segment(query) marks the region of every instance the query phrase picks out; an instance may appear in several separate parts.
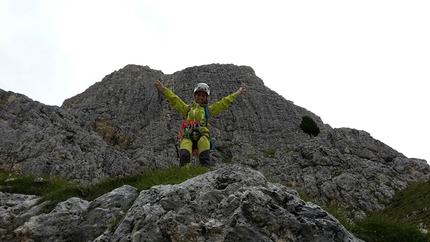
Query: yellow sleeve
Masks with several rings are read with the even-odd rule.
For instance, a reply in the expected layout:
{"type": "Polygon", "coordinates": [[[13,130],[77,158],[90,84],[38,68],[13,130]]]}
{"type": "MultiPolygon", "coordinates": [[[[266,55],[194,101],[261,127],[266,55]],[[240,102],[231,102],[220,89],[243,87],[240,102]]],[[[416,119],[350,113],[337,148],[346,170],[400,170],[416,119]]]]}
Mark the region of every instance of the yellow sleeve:
{"type": "Polygon", "coordinates": [[[225,97],[219,101],[215,103],[209,107],[211,116],[215,116],[222,112],[226,110],[230,105],[238,96],[238,95],[235,91],[235,93],[229,95],[225,97]]]}
{"type": "Polygon", "coordinates": [[[180,113],[185,117],[186,114],[189,106],[180,98],[169,89],[165,87],[162,90],[164,94],[174,109],[178,111],[180,113]]]}

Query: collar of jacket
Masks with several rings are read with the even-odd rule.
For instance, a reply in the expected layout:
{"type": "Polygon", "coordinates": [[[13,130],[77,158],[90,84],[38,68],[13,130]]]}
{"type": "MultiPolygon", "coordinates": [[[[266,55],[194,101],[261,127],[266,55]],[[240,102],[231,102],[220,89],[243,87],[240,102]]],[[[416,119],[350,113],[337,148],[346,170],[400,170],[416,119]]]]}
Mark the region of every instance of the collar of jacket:
{"type": "Polygon", "coordinates": [[[192,106],[195,107],[204,107],[208,106],[207,103],[199,104],[195,102],[194,102],[192,106]]]}

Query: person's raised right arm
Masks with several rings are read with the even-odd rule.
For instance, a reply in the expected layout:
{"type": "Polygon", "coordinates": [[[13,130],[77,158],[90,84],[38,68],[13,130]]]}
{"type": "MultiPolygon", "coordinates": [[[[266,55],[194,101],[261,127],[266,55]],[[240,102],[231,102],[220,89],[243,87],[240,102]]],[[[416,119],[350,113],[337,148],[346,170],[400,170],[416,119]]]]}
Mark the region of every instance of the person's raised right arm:
{"type": "Polygon", "coordinates": [[[181,99],[169,89],[165,87],[164,86],[158,79],[154,84],[155,85],[153,86],[162,91],[170,103],[171,103],[172,107],[180,113],[185,117],[186,114],[188,109],[188,105],[181,99]]]}

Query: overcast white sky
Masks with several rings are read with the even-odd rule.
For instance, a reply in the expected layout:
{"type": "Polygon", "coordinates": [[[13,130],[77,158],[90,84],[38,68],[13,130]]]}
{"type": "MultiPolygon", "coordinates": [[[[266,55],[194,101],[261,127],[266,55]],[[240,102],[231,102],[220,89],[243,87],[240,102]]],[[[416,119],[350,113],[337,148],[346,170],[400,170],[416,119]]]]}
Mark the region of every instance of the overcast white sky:
{"type": "Polygon", "coordinates": [[[334,128],[347,127],[367,131],[374,137],[409,157],[430,160],[429,138],[430,134],[430,98],[428,85],[430,77],[430,1],[386,1],[370,0],[350,1],[344,0],[330,1],[249,1],[196,1],[158,0],[138,1],[54,0],[50,1],[32,0],[0,0],[0,89],[21,93],[33,99],[49,105],[61,105],[64,100],[81,92],[110,73],[129,64],[147,65],[168,74],[196,65],[223,63],[251,66],[268,87],[294,103],[313,112],[334,128]]]}

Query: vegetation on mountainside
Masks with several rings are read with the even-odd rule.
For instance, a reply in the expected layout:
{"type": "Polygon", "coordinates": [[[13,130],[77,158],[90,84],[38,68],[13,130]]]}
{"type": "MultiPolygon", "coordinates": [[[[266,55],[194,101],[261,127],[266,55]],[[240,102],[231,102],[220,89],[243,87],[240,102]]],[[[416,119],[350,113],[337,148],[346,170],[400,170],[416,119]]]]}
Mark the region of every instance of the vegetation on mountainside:
{"type": "Polygon", "coordinates": [[[419,182],[413,183],[406,189],[400,191],[396,193],[391,202],[387,204],[387,208],[384,210],[384,214],[388,217],[396,218],[398,220],[403,220],[411,224],[417,224],[424,228],[430,229],[430,181],[425,182],[419,182]]]}
{"type": "Polygon", "coordinates": [[[390,202],[386,204],[387,208],[380,212],[369,213],[365,219],[357,221],[353,224],[348,222],[347,212],[341,209],[335,208],[331,206],[322,206],[325,210],[333,215],[350,231],[359,238],[369,242],[392,242],[394,241],[399,242],[403,241],[407,242],[411,241],[418,242],[430,242],[430,229],[430,181],[426,182],[418,182],[410,184],[406,189],[397,192],[390,202]]]}
{"type": "Polygon", "coordinates": [[[363,220],[357,222],[350,230],[353,234],[367,242],[408,242],[412,241],[417,242],[426,242],[430,241],[430,236],[422,232],[418,229],[416,225],[411,224],[403,220],[398,220],[394,218],[386,216],[385,212],[380,213],[375,213],[369,214],[367,218],[363,220]]]}
{"type": "Polygon", "coordinates": [[[311,117],[307,116],[303,116],[302,119],[300,126],[300,127],[302,130],[304,132],[310,135],[310,137],[314,136],[316,137],[320,133],[320,129],[318,127],[316,123],[311,117]]]}
{"type": "Polygon", "coordinates": [[[362,237],[368,241],[430,241],[430,213],[430,181],[424,182],[417,182],[410,184],[407,188],[396,193],[392,200],[387,205],[386,209],[379,213],[372,214],[364,221],[360,221],[354,233],[358,235],[362,233],[367,235],[367,237],[362,237]],[[381,235],[385,235],[382,239],[381,235]]]}
{"type": "Polygon", "coordinates": [[[90,201],[100,196],[124,185],[130,185],[136,187],[139,191],[147,189],[155,185],[168,184],[178,184],[186,180],[204,173],[208,172],[209,168],[198,166],[186,166],[184,167],[172,167],[165,169],[143,172],[129,176],[122,175],[120,174],[93,185],[85,185],[78,183],[67,181],[66,179],[47,175],[40,176],[32,175],[23,175],[10,172],[0,171],[0,191],[3,192],[25,194],[36,195],[42,197],[38,203],[48,201],[42,212],[49,212],[60,202],[64,201],[72,197],[78,197],[90,201]]]}
{"type": "MultiPolygon", "coordinates": [[[[48,212],[54,208],[58,202],[64,201],[72,197],[78,197],[90,201],[114,189],[127,184],[136,187],[140,191],[161,184],[177,184],[191,178],[207,172],[209,169],[198,166],[182,167],[173,167],[161,170],[149,171],[130,176],[119,175],[112,177],[94,185],[83,185],[78,183],[74,183],[58,177],[46,176],[24,175],[8,172],[0,172],[0,191],[3,192],[38,195],[43,198],[38,202],[49,201],[43,212],[48,212]]],[[[426,182],[413,183],[407,188],[397,193],[384,211],[378,213],[368,214],[367,218],[360,221],[355,221],[354,225],[348,223],[347,213],[336,207],[322,207],[327,211],[335,216],[345,227],[359,238],[369,242],[377,241],[380,242],[388,241],[392,242],[399,241],[430,241],[430,234],[425,234],[423,229],[429,228],[430,224],[430,181],[426,182]],[[422,230],[418,231],[419,226],[422,230]]],[[[306,200],[311,201],[307,196],[306,200]]]]}

